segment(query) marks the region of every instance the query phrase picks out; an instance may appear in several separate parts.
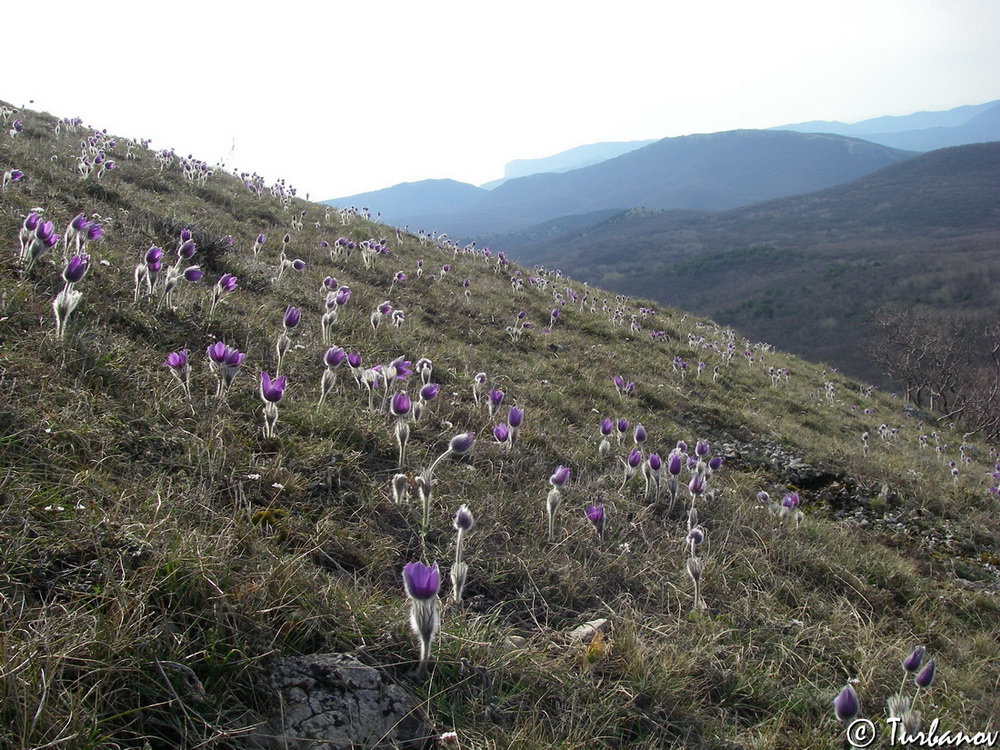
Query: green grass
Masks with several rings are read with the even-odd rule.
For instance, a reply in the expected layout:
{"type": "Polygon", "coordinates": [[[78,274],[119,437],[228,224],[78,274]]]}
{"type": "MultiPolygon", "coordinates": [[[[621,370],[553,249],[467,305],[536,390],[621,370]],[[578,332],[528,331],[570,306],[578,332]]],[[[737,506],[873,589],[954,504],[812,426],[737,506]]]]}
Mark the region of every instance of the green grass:
{"type": "Polygon", "coordinates": [[[613,295],[547,274],[548,287],[511,294],[512,267],[495,273],[495,260],[407,237],[353,215],[346,222],[305,201],[252,196],[237,179],[221,172],[197,187],[141,149],[96,184],[71,171],[83,132],[54,134],[52,117],[25,111],[26,132],[13,139],[0,129],[0,168],[19,167],[29,178],[0,195],[0,691],[0,747],[236,747],[273,706],[264,684],[268,659],[278,655],[346,651],[390,674],[421,697],[436,731],[456,730],[466,748],[829,748],[844,739],[830,712],[833,696],[854,679],[868,717],[878,719],[901,677],[899,662],[920,642],[939,660],[939,680],[921,699],[924,716],[955,730],[985,730],[998,712],[997,502],[988,491],[992,446],[980,444],[954,482],[945,461],[957,459],[962,437],[943,424],[918,425],[904,416],[901,403],[818,366],[769,350],[750,368],[740,335],[659,306],[638,333],[628,329],[631,312],[652,303],[630,300],[619,327],[601,309],[613,295]],[[345,368],[324,407],[317,408],[322,361],[320,285],[329,274],[355,292],[334,332],[334,343],[362,354],[365,365],[429,356],[441,394],[411,431],[407,471],[418,472],[444,451],[452,434],[473,429],[479,439],[470,457],[443,461],[437,470],[431,529],[422,540],[419,507],[392,503],[397,451],[389,415],[373,411],[345,368]],[[645,448],[665,456],[679,439],[733,451],[699,504],[706,610],[692,613],[693,589],[685,567],[686,489],[672,514],[643,500],[641,476],[618,493],[630,437],[607,458],[598,456],[600,418],[642,422],[650,434],[645,448]],[[37,205],[61,230],[77,211],[103,216],[106,236],[90,247],[94,260],[66,340],[55,340],[51,307],[62,267],[45,259],[26,277],[17,264],[17,235],[24,216],[37,205]],[[453,552],[452,514],[468,502],[478,523],[465,542],[469,576],[462,607],[443,600],[443,625],[428,678],[416,677],[417,646],[408,628],[400,568],[410,560],[440,561],[445,579],[453,552]],[[195,230],[206,281],[182,288],[176,312],[133,301],[133,268],[150,244],[161,245],[172,262],[179,228],[195,230]],[[274,440],[263,440],[256,374],[275,367],[274,344],[288,303],[304,308],[283,367],[289,381],[274,440]],[[526,413],[520,439],[509,453],[493,442],[493,419],[472,398],[472,377],[481,370],[526,413]],[[790,485],[790,456],[814,466],[816,479],[802,486],[804,521],[783,523],[755,500],[762,488],[778,500],[790,485]],[[221,402],[203,352],[218,339],[240,348],[248,360],[221,402]],[[389,238],[390,254],[366,269],[357,253],[331,261],[317,245],[338,238],[389,238]],[[544,513],[549,474],[560,463],[573,468],[550,543],[544,513]],[[307,213],[288,250],[310,264],[274,283],[280,240],[301,210],[307,213]],[[544,333],[555,293],[570,288],[596,297],[596,313],[570,302],[552,332],[544,333]],[[191,405],[162,365],[168,351],[191,350],[191,405]],[[205,322],[211,285],[224,271],[237,274],[240,288],[205,322]],[[385,298],[407,313],[401,330],[370,327],[369,312],[385,298]],[[593,501],[608,506],[608,537],[599,544],[582,511],[593,501]],[[611,623],[590,645],[568,639],[571,628],[598,617],[611,623]],[[688,345],[689,333],[737,350],[732,361],[688,345]],[[515,344],[504,331],[521,309],[535,327],[515,344]],[[635,397],[620,399],[610,380],[616,373],[638,384],[635,397]],[[948,447],[943,459],[917,439],[933,430],[948,447]],[[883,421],[901,432],[891,444],[874,433],[883,421]],[[789,380],[772,386],[768,366],[791,369],[789,380]],[[260,231],[269,237],[258,259],[249,250],[260,231]],[[675,355],[689,361],[686,379],[670,366],[675,355]],[[666,330],[669,340],[654,343],[647,330],[666,330]],[[860,434],[871,430],[871,449],[862,454],[860,434]],[[431,282],[445,262],[453,271],[431,282]],[[398,269],[410,278],[391,286],[398,269]]]}

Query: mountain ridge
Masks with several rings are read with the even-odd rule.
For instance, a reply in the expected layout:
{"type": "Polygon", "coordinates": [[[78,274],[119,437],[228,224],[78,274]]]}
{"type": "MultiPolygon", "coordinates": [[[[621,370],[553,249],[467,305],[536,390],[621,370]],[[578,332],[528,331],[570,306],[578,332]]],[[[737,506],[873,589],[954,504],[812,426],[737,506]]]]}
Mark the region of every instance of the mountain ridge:
{"type": "Polygon", "coordinates": [[[415,213],[395,216],[383,211],[389,222],[442,229],[455,237],[514,230],[561,216],[632,206],[656,208],[726,208],[779,196],[804,192],[844,182],[913,154],[837,135],[796,133],[789,131],[741,130],[668,138],[600,163],[563,173],[541,173],[509,181],[488,192],[473,195],[460,209],[428,214],[415,213]]]}

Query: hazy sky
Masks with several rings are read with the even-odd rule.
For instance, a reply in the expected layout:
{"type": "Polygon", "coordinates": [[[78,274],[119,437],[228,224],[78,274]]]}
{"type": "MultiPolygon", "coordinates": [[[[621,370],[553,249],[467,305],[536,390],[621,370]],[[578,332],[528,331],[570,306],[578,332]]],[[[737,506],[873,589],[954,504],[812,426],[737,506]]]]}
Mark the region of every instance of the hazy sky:
{"type": "Polygon", "coordinates": [[[834,4],[797,0],[621,0],[596,4],[557,0],[509,0],[491,4],[462,0],[287,0],[263,4],[212,0],[137,3],[133,0],[17,2],[5,3],[6,61],[0,83],[0,100],[83,120],[121,137],[152,138],[154,148],[172,147],[206,161],[262,174],[269,182],[281,177],[317,201],[410,181],[447,177],[478,184],[500,177],[507,160],[545,156],[588,142],[647,139],[739,128],[758,128],[818,119],[852,122],[873,117],[943,109],[1000,99],[1000,3],[995,0],[839,0],[834,4]]]}

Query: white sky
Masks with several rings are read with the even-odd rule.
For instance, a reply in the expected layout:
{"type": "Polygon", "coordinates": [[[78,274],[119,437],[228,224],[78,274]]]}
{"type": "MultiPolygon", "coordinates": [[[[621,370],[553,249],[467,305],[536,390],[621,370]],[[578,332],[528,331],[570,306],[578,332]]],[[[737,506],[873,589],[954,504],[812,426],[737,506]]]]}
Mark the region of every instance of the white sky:
{"type": "Polygon", "coordinates": [[[277,2],[78,0],[4,3],[6,52],[0,99],[65,117],[77,116],[120,137],[152,138],[154,148],[172,147],[213,164],[260,173],[270,182],[280,177],[314,200],[346,196],[407,181],[446,177],[478,184],[500,177],[507,160],[546,156],[581,144],[772,126],[818,119],[852,122],[873,117],[943,109],[1000,99],[1000,2],[992,0],[762,0],[618,0],[606,3],[554,0],[353,0],[284,0],[277,2]]]}

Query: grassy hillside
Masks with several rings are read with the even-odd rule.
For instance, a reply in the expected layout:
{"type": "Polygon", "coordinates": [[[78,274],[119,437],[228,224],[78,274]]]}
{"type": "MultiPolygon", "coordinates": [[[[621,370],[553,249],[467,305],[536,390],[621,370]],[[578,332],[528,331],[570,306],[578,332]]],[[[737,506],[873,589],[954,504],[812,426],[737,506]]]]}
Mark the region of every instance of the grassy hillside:
{"type": "Polygon", "coordinates": [[[785,198],[723,212],[634,212],[596,226],[525,244],[499,243],[517,257],[554,268],[572,268],[582,279],[628,294],[647,296],[736,326],[748,334],[817,361],[825,361],[871,381],[881,376],[878,368],[864,357],[868,315],[885,302],[899,302],[941,311],[980,314],[996,308],[1000,267],[994,254],[1000,227],[996,196],[1000,193],[1000,143],[986,143],[940,150],[888,167],[856,181],[806,195],[785,198]]]}
{"type": "MultiPolygon", "coordinates": [[[[886,702],[902,682],[900,662],[918,642],[938,661],[937,681],[918,700],[926,724],[967,731],[989,729],[999,710],[998,506],[991,449],[857,382],[746,340],[728,328],[392,230],[291,197],[291,190],[156,156],[157,152],[34,112],[11,114],[0,132],[0,171],[22,170],[0,195],[0,748],[239,747],[274,706],[265,675],[275,655],[348,651],[420,695],[436,732],[456,731],[463,748],[831,748],[844,740],[831,700],[850,681],[883,731],[886,702]],[[397,419],[381,408],[385,387],[367,393],[344,363],[320,406],[325,353],[333,344],[360,356],[364,382],[398,358],[434,362],[430,381],[441,386],[419,421],[408,421],[407,499],[396,503],[397,419]],[[19,233],[33,209],[59,233],[80,212],[103,226],[103,236],[89,243],[89,272],[71,290],[83,294],[61,337],[56,337],[52,301],[63,290],[63,243],[52,248],[29,271],[19,259],[19,233]],[[419,670],[401,573],[406,562],[440,562],[441,629],[425,676],[419,670]],[[653,499],[640,472],[623,485],[625,461],[640,422],[648,435],[638,448],[666,459],[680,439],[695,467],[682,469],[676,503],[653,499]],[[477,519],[463,552],[469,570],[462,603],[450,601],[455,511],[464,502],[477,519]],[[288,377],[273,436],[264,436],[258,373],[278,374],[276,343],[287,334],[280,374],[288,377]],[[190,229],[201,281],[181,281],[171,306],[159,287],[190,229]],[[468,456],[442,459],[435,472],[427,525],[415,485],[456,434],[475,432],[468,456]],[[206,350],[220,341],[246,354],[230,386],[221,395],[206,350]],[[352,292],[323,341],[326,276],[352,292]],[[165,251],[153,295],[134,280],[151,244],[165,251]],[[492,436],[511,404],[525,410],[517,442],[504,447],[492,436]],[[570,468],[549,538],[546,504],[556,466],[570,468]],[[724,462],[691,492],[697,468],[696,440],[724,462]],[[506,396],[495,415],[472,388],[480,372],[506,396]],[[164,365],[171,353],[188,350],[190,396],[164,365]],[[81,142],[92,164],[102,149],[118,168],[81,180],[81,142]],[[211,313],[212,285],[234,273],[239,285],[211,313]],[[567,634],[585,622],[606,618],[606,628],[590,641],[567,634]],[[602,418],[630,423],[600,452],[602,418]],[[588,505],[605,505],[606,526],[601,537],[584,514],[588,505]],[[384,300],[405,314],[398,328],[376,309],[384,300]],[[704,540],[693,548],[688,537],[692,503],[704,540]],[[299,324],[284,331],[288,305],[302,309],[299,324]],[[783,497],[797,490],[800,507],[780,510],[783,497]],[[702,568],[698,600],[689,570],[702,568]]],[[[416,400],[417,373],[391,384],[416,400]]]]}

